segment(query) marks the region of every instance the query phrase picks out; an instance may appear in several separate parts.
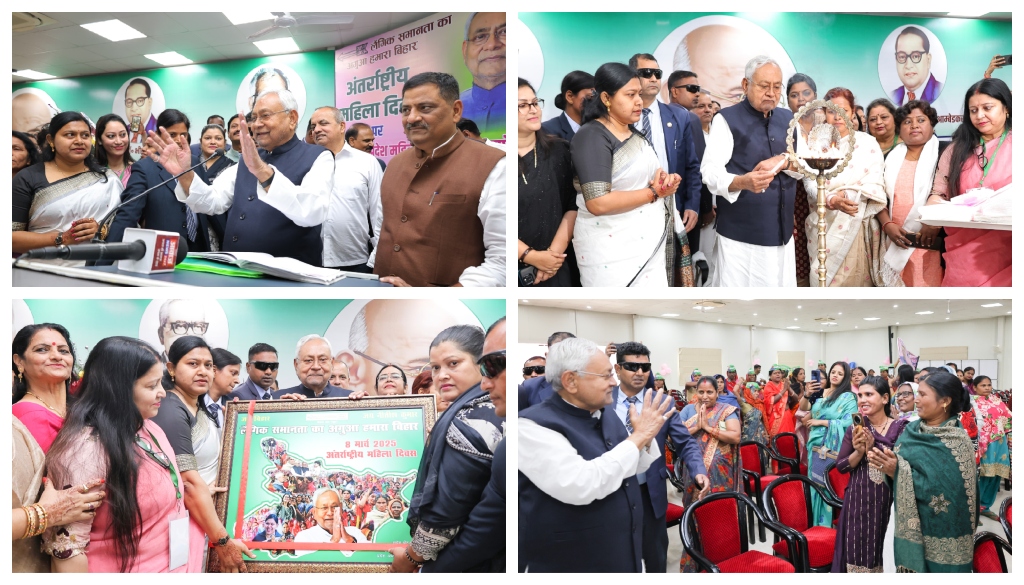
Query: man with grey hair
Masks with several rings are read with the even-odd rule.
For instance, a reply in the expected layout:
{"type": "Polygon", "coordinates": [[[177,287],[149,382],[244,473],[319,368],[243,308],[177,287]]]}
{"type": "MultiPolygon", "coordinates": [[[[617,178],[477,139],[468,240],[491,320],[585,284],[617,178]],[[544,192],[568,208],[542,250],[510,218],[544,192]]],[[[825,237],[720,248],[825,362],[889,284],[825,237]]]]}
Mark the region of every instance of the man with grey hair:
{"type": "Polygon", "coordinates": [[[205,339],[209,324],[206,318],[204,304],[200,302],[173,299],[164,302],[160,307],[158,314],[159,321],[157,333],[158,339],[163,346],[162,363],[168,362],[167,355],[171,346],[178,338],[188,335],[198,336],[205,339]]]}
{"type": "MultiPolygon", "coordinates": [[[[345,516],[342,512],[340,498],[336,490],[329,488],[320,488],[313,494],[313,515],[316,525],[300,531],[295,535],[294,542],[299,543],[346,543],[351,544],[368,542],[364,534],[355,526],[346,526],[344,522],[345,516]]],[[[296,550],[294,556],[299,557],[316,551],[310,550],[296,550]]],[[[344,556],[351,557],[354,551],[338,551],[344,556]]]]}
{"type": "Polygon", "coordinates": [[[642,572],[643,504],[641,489],[634,477],[647,471],[665,446],[654,440],[668,419],[675,414],[672,397],[660,391],[645,393],[642,402],[628,408],[628,426],[603,409],[612,404],[615,381],[611,365],[602,347],[586,339],[571,338],[554,345],[549,352],[545,376],[558,394],[519,414],[519,546],[520,572],[642,572]],[[574,527],[571,538],[558,539],[567,527],[574,527]]]}
{"type": "Polygon", "coordinates": [[[367,265],[370,250],[377,245],[382,219],[380,188],[383,172],[373,156],[346,143],[345,121],[340,109],[330,106],[323,106],[314,111],[311,120],[314,142],[330,150],[334,156],[334,186],[326,215],[322,220],[323,266],[354,272],[371,273],[372,265],[367,265]]]}
{"type": "MultiPolygon", "coordinates": [[[[306,144],[295,135],[299,119],[297,100],[287,89],[263,91],[257,98],[253,110],[245,119],[239,117],[242,163],[225,170],[211,185],[195,180],[195,173],[190,171],[182,175],[175,190],[176,198],[197,213],[216,215],[227,212],[227,220],[221,249],[227,252],[262,252],[277,257],[288,257],[319,267],[323,262],[320,226],[331,198],[334,185],[334,155],[321,146],[306,144]],[[249,134],[250,123],[254,134],[249,134]]],[[[160,154],[160,163],[172,176],[187,170],[191,164],[190,151],[179,147],[162,127],[159,134],[151,132],[148,144],[160,154]]]]}
{"type": "Polygon", "coordinates": [[[459,97],[463,104],[463,116],[474,120],[483,132],[505,130],[506,78],[506,45],[505,41],[506,19],[506,12],[481,12],[470,14],[466,24],[462,53],[466,65],[473,77],[473,86],[462,92],[459,97]]]}
{"type": "Polygon", "coordinates": [[[783,90],[782,72],[777,62],[761,54],[747,63],[742,86],[746,98],[739,103],[721,110],[709,133],[701,170],[704,182],[716,200],[717,234],[711,259],[710,286],[796,286],[795,256],[793,245],[794,208],[798,173],[788,170],[793,164],[786,152],[786,138],[792,114],[788,109],[777,107],[783,90]]]}
{"type": "Polygon", "coordinates": [[[273,398],[281,398],[297,394],[309,398],[328,398],[349,397],[354,399],[362,397],[365,393],[354,394],[351,390],[344,389],[333,386],[329,382],[333,367],[333,354],[330,343],[327,339],[315,334],[302,337],[297,344],[294,365],[300,385],[275,392],[273,398]]]}

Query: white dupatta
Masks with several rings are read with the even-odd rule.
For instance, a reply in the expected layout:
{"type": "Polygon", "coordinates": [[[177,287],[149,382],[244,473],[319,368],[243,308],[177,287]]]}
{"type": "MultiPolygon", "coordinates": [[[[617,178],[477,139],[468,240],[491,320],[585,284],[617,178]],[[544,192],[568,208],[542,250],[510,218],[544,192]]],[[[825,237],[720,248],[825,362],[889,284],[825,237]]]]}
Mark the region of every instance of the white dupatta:
{"type": "MultiPolygon", "coordinates": [[[[914,203],[902,227],[908,232],[918,232],[924,226],[920,221],[921,209],[925,204],[931,191],[939,155],[939,140],[934,134],[923,147],[914,176],[914,203]]],[[[907,155],[907,146],[901,142],[890,153],[886,160],[883,176],[886,194],[888,195],[888,208],[891,218],[894,206],[896,180],[907,155]]],[[[888,281],[894,276],[902,281],[901,274],[915,249],[911,247],[904,249],[894,244],[886,235],[887,249],[884,255],[883,278],[888,281]],[[889,273],[890,268],[896,275],[889,273]]],[[[894,285],[887,282],[888,287],[894,285]]]]}

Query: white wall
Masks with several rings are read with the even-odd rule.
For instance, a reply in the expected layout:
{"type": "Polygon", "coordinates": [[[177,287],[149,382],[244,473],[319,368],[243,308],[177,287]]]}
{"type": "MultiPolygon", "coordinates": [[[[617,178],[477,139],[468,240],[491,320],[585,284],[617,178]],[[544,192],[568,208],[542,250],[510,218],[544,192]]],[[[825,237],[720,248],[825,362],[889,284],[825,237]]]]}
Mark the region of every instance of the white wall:
{"type": "MultiPolygon", "coordinates": [[[[535,354],[536,344],[546,344],[547,335],[562,329],[601,344],[633,340],[642,342],[650,348],[655,371],[660,371],[665,363],[671,370],[670,386],[679,387],[678,347],[720,348],[723,362],[720,373],[724,373],[728,364],[733,364],[743,373],[755,362],[767,367],[776,361],[778,351],[803,351],[805,355],[804,367],[813,367],[820,358],[830,364],[839,360],[852,361],[870,370],[890,362],[887,326],[845,332],[823,333],[750,327],[669,319],[519,305],[521,355],[512,360],[518,369],[526,358],[535,354]]],[[[892,355],[896,359],[896,337],[901,337],[911,352],[919,353],[921,347],[952,346],[967,346],[969,359],[999,359],[999,386],[1012,389],[1012,318],[1007,316],[988,319],[907,326],[893,326],[892,355]]]]}

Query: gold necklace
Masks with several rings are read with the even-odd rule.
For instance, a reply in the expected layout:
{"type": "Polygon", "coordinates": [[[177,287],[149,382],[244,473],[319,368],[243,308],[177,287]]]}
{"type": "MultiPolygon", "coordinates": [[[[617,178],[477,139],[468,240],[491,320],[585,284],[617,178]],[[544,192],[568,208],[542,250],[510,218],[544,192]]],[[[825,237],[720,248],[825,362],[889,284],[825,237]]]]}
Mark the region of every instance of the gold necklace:
{"type": "Polygon", "coordinates": [[[64,418],[64,414],[59,411],[50,405],[38,395],[33,392],[29,390],[26,390],[26,394],[33,396],[37,400],[39,401],[45,406],[56,414],[62,418],[64,418]]]}
{"type": "Polygon", "coordinates": [[[881,426],[883,427],[881,431],[878,430],[878,426],[873,424],[871,425],[875,432],[882,436],[884,436],[889,426],[892,421],[892,419],[887,418],[885,423],[881,426]]]}

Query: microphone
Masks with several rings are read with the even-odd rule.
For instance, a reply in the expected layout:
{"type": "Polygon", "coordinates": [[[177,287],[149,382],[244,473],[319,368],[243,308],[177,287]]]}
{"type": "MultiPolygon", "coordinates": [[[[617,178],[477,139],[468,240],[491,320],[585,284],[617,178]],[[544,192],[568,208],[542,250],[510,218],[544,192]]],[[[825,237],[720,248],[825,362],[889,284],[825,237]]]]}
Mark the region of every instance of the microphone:
{"type": "Polygon", "coordinates": [[[122,202],[109,211],[98,223],[100,227],[92,240],[93,243],[99,243],[104,241],[108,234],[110,225],[119,210],[126,205],[173,181],[190,172],[214,158],[225,154],[224,149],[218,148],[211,156],[205,159],[174,176],[158,184],[127,200],[122,202]]]}
{"type": "Polygon", "coordinates": [[[175,266],[184,260],[188,252],[187,244],[177,233],[133,228],[126,228],[123,243],[93,243],[70,246],[50,246],[29,251],[20,257],[26,259],[49,259],[94,261],[117,260],[119,270],[149,274],[173,271],[175,266]]]}

